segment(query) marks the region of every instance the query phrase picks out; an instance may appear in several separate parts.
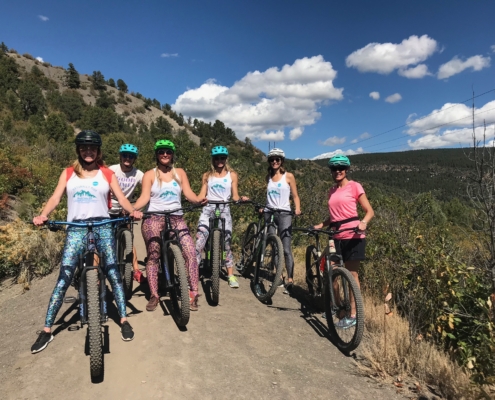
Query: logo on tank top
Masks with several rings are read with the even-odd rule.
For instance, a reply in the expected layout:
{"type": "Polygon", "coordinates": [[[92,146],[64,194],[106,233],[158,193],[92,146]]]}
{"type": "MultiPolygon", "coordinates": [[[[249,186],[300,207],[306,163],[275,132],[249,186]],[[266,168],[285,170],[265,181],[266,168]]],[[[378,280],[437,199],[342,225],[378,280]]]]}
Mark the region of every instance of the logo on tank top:
{"type": "Polygon", "coordinates": [[[175,182],[173,182],[173,186],[177,187],[175,186],[179,185],[175,182]]]}
{"type": "Polygon", "coordinates": [[[97,187],[99,183],[96,181],[91,183],[93,184],[92,185],[96,187],[96,185],[97,187]]]}
{"type": "Polygon", "coordinates": [[[280,193],[275,190],[271,190],[267,193],[270,195],[275,196],[280,196],[280,193]]]}
{"type": "Polygon", "coordinates": [[[85,190],[81,190],[74,193],[73,197],[77,203],[87,203],[95,201],[92,199],[96,199],[96,196],[85,190]]]}
{"type": "Polygon", "coordinates": [[[224,182],[227,182],[227,179],[225,177],[224,182]]]}
{"type": "Polygon", "coordinates": [[[225,187],[220,184],[216,184],[212,186],[212,188],[221,190],[222,191],[226,190],[225,189],[225,187]]]}
{"type": "Polygon", "coordinates": [[[276,186],[281,187],[282,186],[281,183],[277,183],[279,184],[276,186]]]}
{"type": "Polygon", "coordinates": [[[167,190],[160,194],[159,198],[162,198],[167,199],[173,197],[177,197],[177,193],[176,195],[174,192],[167,190]]]}

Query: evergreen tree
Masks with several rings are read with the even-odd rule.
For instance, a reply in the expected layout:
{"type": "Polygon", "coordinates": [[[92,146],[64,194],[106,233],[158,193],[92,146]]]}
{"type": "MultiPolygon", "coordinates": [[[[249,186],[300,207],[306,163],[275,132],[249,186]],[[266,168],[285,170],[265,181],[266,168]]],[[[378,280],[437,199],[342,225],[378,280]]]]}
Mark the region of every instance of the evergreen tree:
{"type": "Polygon", "coordinates": [[[31,115],[36,114],[39,112],[43,112],[46,108],[45,100],[40,87],[30,80],[27,80],[20,83],[18,93],[21,105],[26,119],[31,115]]]}
{"type": "Polygon", "coordinates": [[[104,76],[100,71],[94,71],[91,77],[92,85],[95,90],[106,90],[106,84],[104,76]]]}
{"type": "Polygon", "coordinates": [[[118,79],[117,84],[118,90],[123,92],[126,93],[128,92],[128,87],[125,82],[122,79],[118,79]]]}
{"type": "Polygon", "coordinates": [[[77,71],[72,63],[69,63],[69,65],[65,73],[65,85],[71,89],[76,89],[80,88],[80,80],[78,71],[77,71]]]}
{"type": "Polygon", "coordinates": [[[8,48],[3,41],[0,44],[0,58],[2,54],[3,56],[3,53],[7,53],[8,52],[8,48]]]}
{"type": "Polygon", "coordinates": [[[148,98],[146,98],[144,102],[144,107],[149,110],[150,110],[150,109],[152,105],[152,100],[148,98]]]}
{"type": "Polygon", "coordinates": [[[116,86],[115,82],[113,78],[110,78],[107,83],[108,83],[108,85],[114,88],[116,87],[116,86]]]}
{"type": "Polygon", "coordinates": [[[109,108],[113,110],[114,110],[115,99],[112,96],[108,95],[106,91],[99,91],[99,96],[96,101],[96,106],[102,108],[109,108]]]}

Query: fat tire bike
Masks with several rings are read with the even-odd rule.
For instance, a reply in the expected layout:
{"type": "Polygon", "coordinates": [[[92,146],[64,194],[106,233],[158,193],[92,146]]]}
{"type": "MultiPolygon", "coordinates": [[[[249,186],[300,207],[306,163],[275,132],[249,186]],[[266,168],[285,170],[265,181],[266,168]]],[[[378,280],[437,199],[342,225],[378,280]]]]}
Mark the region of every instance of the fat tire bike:
{"type": "Polygon", "coordinates": [[[120,223],[117,227],[115,236],[116,240],[116,251],[117,261],[122,279],[124,293],[126,301],[132,299],[133,289],[133,227],[134,223],[129,224],[125,223],[120,223]]]}
{"type": "Polygon", "coordinates": [[[356,227],[339,230],[328,230],[293,228],[293,231],[301,231],[314,238],[316,245],[309,245],[306,249],[306,281],[310,297],[314,300],[323,299],[329,333],[338,349],[345,353],[355,350],[361,342],[364,330],[364,308],[362,296],[358,284],[350,272],[346,269],[341,255],[337,254],[335,247],[334,236],[345,231],[356,231],[356,227]],[[354,325],[345,325],[344,321],[350,319],[353,299],[355,304],[356,317],[354,325]],[[328,244],[322,251],[319,238],[321,234],[328,235],[328,244]]]}
{"type": "Polygon", "coordinates": [[[281,240],[277,234],[278,229],[274,221],[274,213],[278,212],[293,213],[289,211],[276,209],[252,201],[248,201],[243,204],[250,203],[254,205],[255,211],[259,216],[257,222],[251,222],[248,226],[243,236],[240,262],[235,266],[241,275],[247,278],[251,277],[251,288],[256,298],[262,302],[266,302],[270,300],[276,291],[277,288],[282,282],[281,276],[285,265],[283,246],[281,240]],[[270,221],[265,223],[263,212],[258,211],[267,209],[271,216],[270,221]],[[268,233],[270,227],[274,228],[275,232],[273,235],[268,233]]]}
{"type": "Polygon", "coordinates": [[[182,207],[174,210],[146,212],[142,213],[146,216],[155,215],[163,215],[164,219],[164,227],[160,233],[160,239],[159,282],[169,294],[171,302],[171,314],[178,327],[185,327],[189,321],[190,315],[189,288],[187,279],[188,275],[179,238],[179,230],[172,228],[170,217],[172,214],[182,210],[186,212],[202,206],[198,205],[188,207],[182,207]]]}
{"type": "Polygon", "coordinates": [[[130,223],[131,219],[127,217],[122,218],[81,222],[55,221],[48,221],[44,224],[52,231],[63,230],[62,226],[87,228],[87,233],[84,238],[85,246],[79,257],[78,265],[74,273],[72,283],[78,294],[77,298],[69,295],[64,298],[64,303],[78,303],[81,327],[88,324],[88,334],[90,365],[90,374],[92,378],[102,377],[104,372],[103,355],[103,341],[101,325],[109,320],[106,313],[106,290],[105,275],[102,269],[104,255],[96,250],[96,235],[92,228],[109,224],[124,223],[130,223]]]}

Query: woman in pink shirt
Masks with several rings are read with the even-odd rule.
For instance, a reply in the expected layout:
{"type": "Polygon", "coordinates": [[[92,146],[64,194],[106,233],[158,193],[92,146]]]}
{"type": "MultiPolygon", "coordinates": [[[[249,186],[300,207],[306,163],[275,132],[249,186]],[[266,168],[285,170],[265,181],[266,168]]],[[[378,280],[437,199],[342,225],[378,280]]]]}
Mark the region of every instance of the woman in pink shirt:
{"type": "MultiPolygon", "coordinates": [[[[330,189],[328,202],[329,212],[329,217],[323,222],[313,227],[316,229],[321,229],[327,225],[334,229],[358,228],[358,232],[348,231],[334,236],[336,249],[342,257],[346,267],[351,273],[359,285],[359,279],[358,272],[361,261],[365,259],[365,248],[366,244],[365,233],[367,225],[374,216],[374,212],[367,198],[363,188],[360,184],[347,178],[347,173],[350,167],[350,162],[347,156],[342,155],[338,155],[331,158],[328,163],[335,185],[330,189]],[[366,215],[359,221],[357,209],[358,203],[364,211],[366,215]]],[[[355,308],[354,304],[351,313],[351,318],[344,318],[340,323],[346,326],[341,327],[349,327],[355,324],[355,308]]]]}

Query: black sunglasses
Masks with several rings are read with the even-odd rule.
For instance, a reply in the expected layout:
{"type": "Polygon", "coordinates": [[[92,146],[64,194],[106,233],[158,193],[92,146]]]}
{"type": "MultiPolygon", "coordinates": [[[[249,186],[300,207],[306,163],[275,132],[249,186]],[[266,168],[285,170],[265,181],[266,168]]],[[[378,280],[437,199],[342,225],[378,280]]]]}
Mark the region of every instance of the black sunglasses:
{"type": "Polygon", "coordinates": [[[123,159],[124,158],[135,159],[136,157],[136,155],[132,153],[122,153],[119,155],[121,155],[123,159]]]}
{"type": "Polygon", "coordinates": [[[212,158],[216,161],[226,161],[227,157],[225,156],[215,156],[212,158]]]}
{"type": "Polygon", "coordinates": [[[270,163],[275,162],[279,163],[277,162],[281,162],[281,158],[275,157],[277,158],[272,158],[268,159],[269,164],[270,163]]]}
{"type": "Polygon", "coordinates": [[[160,149],[162,150],[158,150],[157,153],[159,155],[172,155],[175,153],[171,150],[167,149],[168,150],[160,149]]]}
{"type": "Polygon", "coordinates": [[[332,172],[340,171],[344,171],[348,170],[348,167],[344,166],[334,166],[330,167],[330,169],[332,172]]]}

